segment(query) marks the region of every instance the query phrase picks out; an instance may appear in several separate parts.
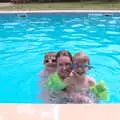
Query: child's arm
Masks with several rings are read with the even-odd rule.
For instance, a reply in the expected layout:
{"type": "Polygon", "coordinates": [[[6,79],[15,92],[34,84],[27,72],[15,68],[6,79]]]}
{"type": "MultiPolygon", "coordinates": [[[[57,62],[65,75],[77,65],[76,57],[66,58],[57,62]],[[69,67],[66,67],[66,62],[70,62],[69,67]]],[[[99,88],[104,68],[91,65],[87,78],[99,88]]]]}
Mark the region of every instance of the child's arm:
{"type": "Polygon", "coordinates": [[[73,82],[72,77],[69,77],[65,79],[64,82],[66,85],[71,86],[72,82],[73,82]]]}

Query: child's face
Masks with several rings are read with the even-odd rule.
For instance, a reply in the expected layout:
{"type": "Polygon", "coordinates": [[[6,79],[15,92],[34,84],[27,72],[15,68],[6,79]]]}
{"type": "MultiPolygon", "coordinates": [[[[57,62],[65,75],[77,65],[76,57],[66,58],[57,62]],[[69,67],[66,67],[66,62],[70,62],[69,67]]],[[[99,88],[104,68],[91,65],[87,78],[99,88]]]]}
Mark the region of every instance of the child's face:
{"type": "Polygon", "coordinates": [[[73,64],[74,62],[73,67],[74,71],[80,75],[84,74],[85,73],[89,70],[89,63],[87,62],[82,62],[77,60],[73,60],[73,64]]]}
{"type": "Polygon", "coordinates": [[[46,67],[55,67],[56,65],[56,55],[54,54],[47,54],[45,58],[44,64],[45,62],[46,67]]]}

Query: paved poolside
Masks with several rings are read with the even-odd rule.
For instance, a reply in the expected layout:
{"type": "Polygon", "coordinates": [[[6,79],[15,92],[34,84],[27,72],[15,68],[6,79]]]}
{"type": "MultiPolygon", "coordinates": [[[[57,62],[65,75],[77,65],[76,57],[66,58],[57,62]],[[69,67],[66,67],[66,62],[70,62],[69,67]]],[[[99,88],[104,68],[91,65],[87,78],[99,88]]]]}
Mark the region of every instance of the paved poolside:
{"type": "Polygon", "coordinates": [[[0,7],[7,6],[12,6],[13,4],[9,2],[5,3],[0,3],[0,7]]]}
{"type": "Polygon", "coordinates": [[[107,104],[103,105],[98,104],[94,105],[86,104],[82,105],[78,104],[68,105],[58,105],[52,104],[54,105],[46,104],[26,104],[1,104],[0,107],[0,120],[119,120],[120,118],[120,105],[114,105],[116,104],[111,105],[107,104]]]}

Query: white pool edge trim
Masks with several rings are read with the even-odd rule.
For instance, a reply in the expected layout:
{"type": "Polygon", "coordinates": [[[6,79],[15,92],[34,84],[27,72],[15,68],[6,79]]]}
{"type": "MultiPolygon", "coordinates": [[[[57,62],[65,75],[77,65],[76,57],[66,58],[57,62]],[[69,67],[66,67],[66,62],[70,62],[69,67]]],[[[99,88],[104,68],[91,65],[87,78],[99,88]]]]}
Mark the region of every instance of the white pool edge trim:
{"type": "Polygon", "coordinates": [[[62,13],[60,12],[64,13],[68,12],[66,13],[78,13],[80,12],[83,13],[81,12],[86,13],[84,12],[89,13],[93,12],[91,13],[98,12],[107,12],[116,13],[120,13],[120,10],[43,10],[39,11],[0,11],[0,13],[62,13]]]}

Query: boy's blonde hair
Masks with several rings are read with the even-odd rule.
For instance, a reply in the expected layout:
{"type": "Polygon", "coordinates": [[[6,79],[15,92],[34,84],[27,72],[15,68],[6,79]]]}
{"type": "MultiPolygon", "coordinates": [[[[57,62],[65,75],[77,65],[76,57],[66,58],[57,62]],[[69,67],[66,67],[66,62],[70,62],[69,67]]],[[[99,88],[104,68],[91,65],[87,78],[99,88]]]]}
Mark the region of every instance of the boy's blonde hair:
{"type": "Polygon", "coordinates": [[[76,53],[73,57],[73,60],[79,60],[83,63],[89,62],[87,63],[90,64],[90,58],[89,57],[86,53],[82,52],[78,52],[80,53],[76,53]]]}

